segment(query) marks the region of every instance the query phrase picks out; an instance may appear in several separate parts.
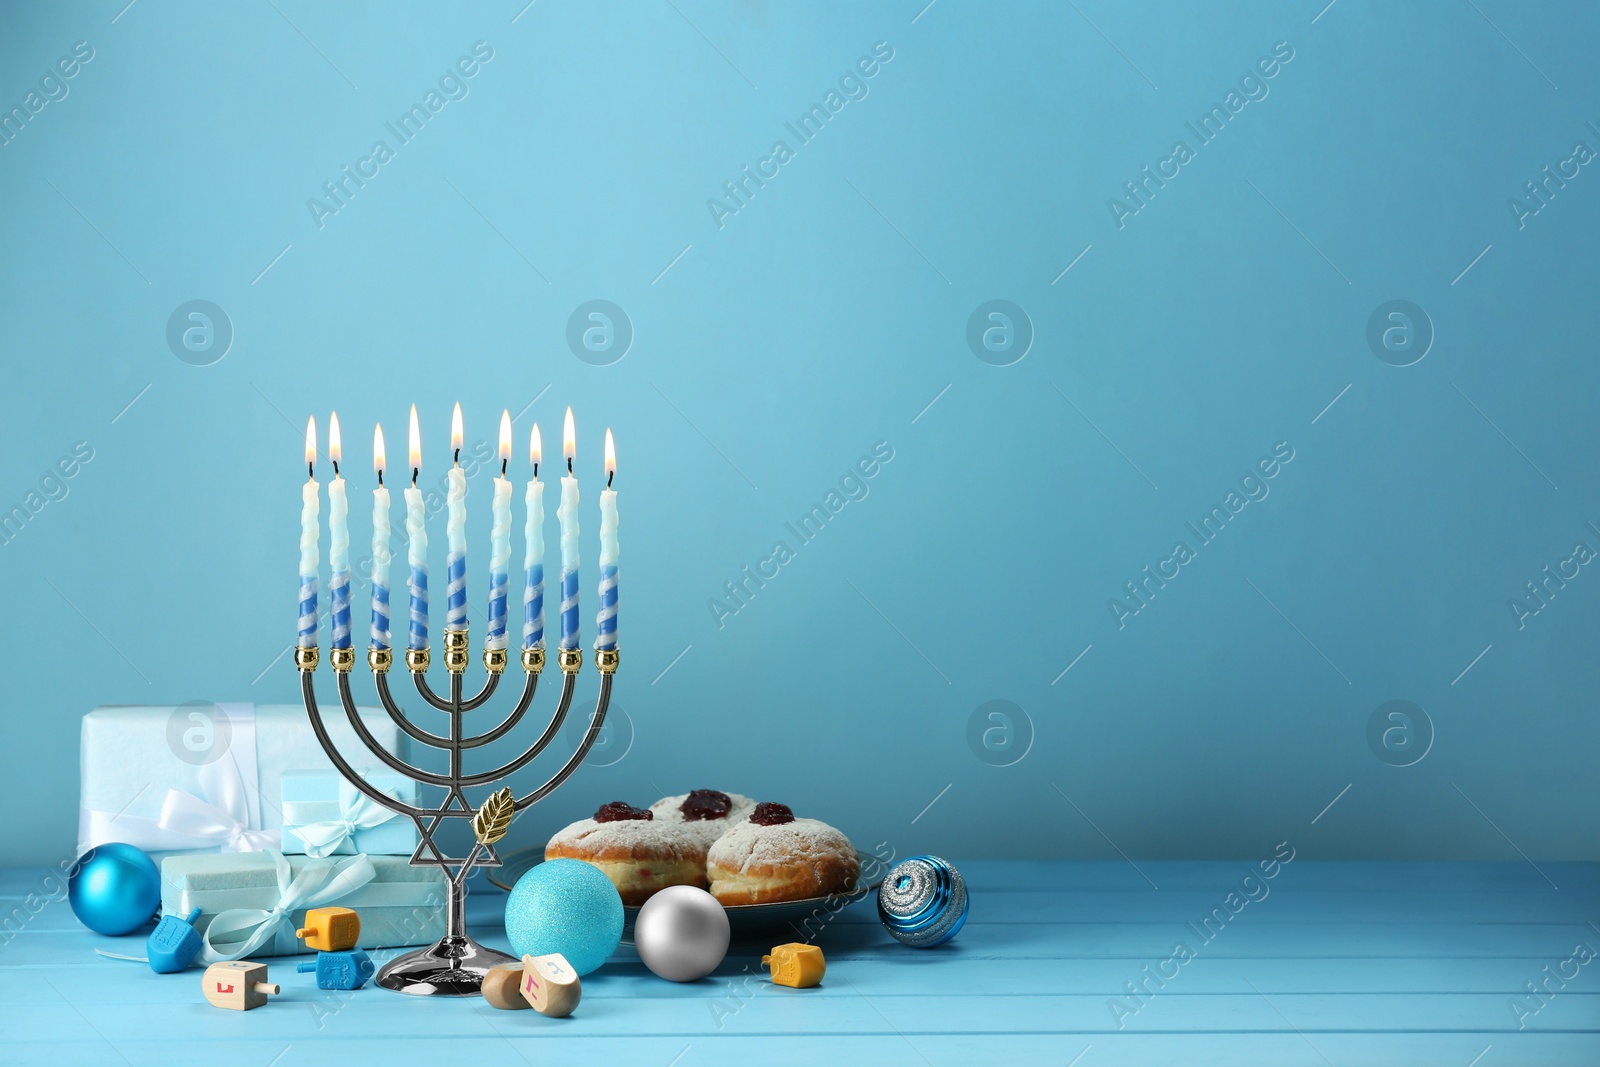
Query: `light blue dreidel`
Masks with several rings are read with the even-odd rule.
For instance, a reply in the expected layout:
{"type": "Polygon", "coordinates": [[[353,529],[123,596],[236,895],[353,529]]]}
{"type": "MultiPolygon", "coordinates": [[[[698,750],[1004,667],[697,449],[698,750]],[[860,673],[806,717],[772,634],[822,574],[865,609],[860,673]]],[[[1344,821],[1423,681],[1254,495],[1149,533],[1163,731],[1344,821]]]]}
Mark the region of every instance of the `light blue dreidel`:
{"type": "Polygon", "coordinates": [[[373,974],[375,969],[373,963],[365,952],[357,948],[341,951],[319,951],[316,961],[299,963],[296,970],[301,973],[315,972],[318,988],[326,990],[355,990],[361,988],[373,974]]]}
{"type": "Polygon", "coordinates": [[[164,915],[147,939],[147,958],[153,971],[164,974],[181,972],[190,966],[202,947],[202,938],[192,925],[201,914],[201,908],[195,908],[182,920],[175,915],[164,915]]]}

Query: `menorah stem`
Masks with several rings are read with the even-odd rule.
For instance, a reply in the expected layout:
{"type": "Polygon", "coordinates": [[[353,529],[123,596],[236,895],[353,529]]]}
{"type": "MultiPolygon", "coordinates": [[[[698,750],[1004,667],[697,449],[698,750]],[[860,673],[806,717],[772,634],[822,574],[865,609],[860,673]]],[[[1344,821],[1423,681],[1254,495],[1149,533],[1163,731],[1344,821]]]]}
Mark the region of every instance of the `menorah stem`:
{"type": "Polygon", "coordinates": [[[464,894],[466,877],[470,872],[482,850],[482,844],[475,844],[467,859],[451,878],[452,884],[461,886],[463,890],[462,897],[464,894]]]}
{"type": "MultiPolygon", "coordinates": [[[[446,939],[466,939],[465,905],[466,889],[464,882],[451,878],[446,921],[446,939]]],[[[474,848],[474,856],[478,850],[474,848]]]]}

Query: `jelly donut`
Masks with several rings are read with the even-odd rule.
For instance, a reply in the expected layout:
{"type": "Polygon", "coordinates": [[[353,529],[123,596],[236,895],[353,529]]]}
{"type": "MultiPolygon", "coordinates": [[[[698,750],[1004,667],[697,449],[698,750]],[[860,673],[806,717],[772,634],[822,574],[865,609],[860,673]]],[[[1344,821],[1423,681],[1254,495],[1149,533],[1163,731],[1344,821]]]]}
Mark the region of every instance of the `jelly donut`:
{"type": "Polygon", "coordinates": [[[751,798],[716,790],[696,789],[687,794],[663,798],[650,806],[657,821],[680,823],[707,849],[731,827],[746,819],[756,806],[751,798]]]}
{"type": "Polygon", "coordinates": [[[796,819],[786,805],[761,802],[745,820],[734,825],[713,844],[706,857],[710,892],[725,906],[798,900],[854,890],[859,871],[859,859],[848,838],[834,827],[814,819],[796,819]]]}
{"type": "Polygon", "coordinates": [[[570,824],[551,838],[545,849],[545,859],[567,858],[581,860],[598,867],[616,885],[624,905],[641,906],[655,891],[674,884],[706,888],[705,863],[706,849],[679,823],[654,820],[652,812],[617,801],[602,805],[593,816],[570,824]]]}

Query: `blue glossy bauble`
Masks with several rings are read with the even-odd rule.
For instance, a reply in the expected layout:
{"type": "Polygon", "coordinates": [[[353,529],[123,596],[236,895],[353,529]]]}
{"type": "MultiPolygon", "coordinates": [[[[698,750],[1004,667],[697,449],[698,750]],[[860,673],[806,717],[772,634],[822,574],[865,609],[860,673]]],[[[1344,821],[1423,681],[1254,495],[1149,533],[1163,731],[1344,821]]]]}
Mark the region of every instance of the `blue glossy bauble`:
{"type": "Polygon", "coordinates": [[[879,889],[878,910],[880,920],[891,935],[903,943],[916,948],[930,948],[948,941],[959,932],[968,915],[969,900],[962,876],[954,867],[938,857],[924,855],[909,858],[891,870],[879,889]]]}
{"type": "Polygon", "coordinates": [[[89,929],[104,935],[125,935],[137,930],[153,918],[160,904],[160,875],[157,866],[142,850],[124,843],[107,843],[95,847],[84,854],[70,873],[68,892],[70,906],[77,918],[89,929]]]}
{"type": "Polygon", "coordinates": [[[581,977],[602,965],[618,947],[624,927],[624,909],[616,886],[597,867],[577,859],[551,859],[536,865],[520,878],[507,898],[504,929],[516,956],[560,953],[581,977]]]}

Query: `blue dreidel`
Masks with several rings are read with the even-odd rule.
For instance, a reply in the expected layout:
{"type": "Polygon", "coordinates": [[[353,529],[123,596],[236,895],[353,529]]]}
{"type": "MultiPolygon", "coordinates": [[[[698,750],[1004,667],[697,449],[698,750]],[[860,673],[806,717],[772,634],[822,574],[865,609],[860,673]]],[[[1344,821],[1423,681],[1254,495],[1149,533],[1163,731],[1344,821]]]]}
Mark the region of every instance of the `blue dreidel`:
{"type": "Polygon", "coordinates": [[[201,914],[201,908],[194,908],[186,918],[181,919],[174,915],[164,915],[147,939],[147,954],[150,967],[157,973],[175,973],[186,969],[190,966],[202,947],[202,937],[192,926],[201,914]]]}
{"type": "Polygon", "coordinates": [[[318,988],[328,990],[355,990],[361,988],[374,972],[374,965],[366,953],[358,948],[342,951],[319,951],[316,962],[305,962],[297,964],[297,971],[302,973],[315,972],[318,988]]]}

